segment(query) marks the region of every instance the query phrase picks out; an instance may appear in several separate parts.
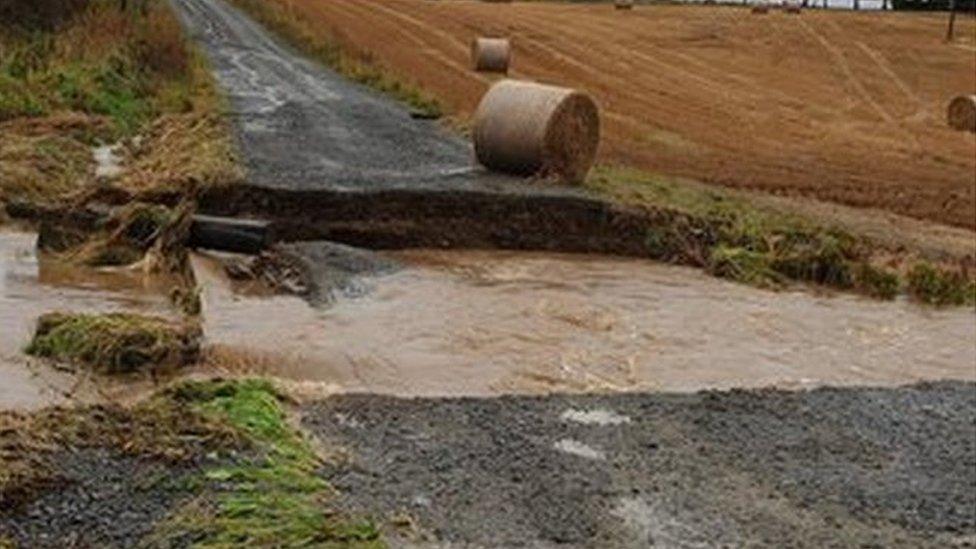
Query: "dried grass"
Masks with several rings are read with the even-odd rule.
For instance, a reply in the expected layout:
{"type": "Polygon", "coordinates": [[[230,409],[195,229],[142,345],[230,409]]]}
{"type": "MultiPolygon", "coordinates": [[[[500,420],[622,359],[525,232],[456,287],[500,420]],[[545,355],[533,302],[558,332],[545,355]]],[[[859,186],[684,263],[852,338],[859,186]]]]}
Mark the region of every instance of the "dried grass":
{"type": "Polygon", "coordinates": [[[244,175],[226,122],[218,112],[205,111],[186,114],[163,116],[153,123],[142,139],[128,147],[129,157],[126,173],[115,183],[120,187],[131,192],[154,191],[182,191],[228,185],[241,181],[244,175]]]}
{"type": "Polygon", "coordinates": [[[490,169],[513,174],[552,177],[568,183],[581,183],[593,165],[599,143],[600,129],[599,111],[593,100],[586,94],[570,89],[522,81],[504,80],[494,85],[483,98],[475,114],[472,136],[478,161],[490,169]]]}
{"type": "Polygon", "coordinates": [[[947,110],[947,118],[949,126],[954,129],[962,131],[967,131],[976,133],[976,94],[959,96],[955,97],[949,104],[947,110]]]}
{"type": "Polygon", "coordinates": [[[52,202],[83,187],[93,174],[94,165],[89,148],[81,142],[70,137],[56,134],[26,135],[10,130],[0,129],[0,203],[12,200],[26,200],[44,202],[52,202]]]}
{"type": "Polygon", "coordinates": [[[510,41],[506,38],[487,38],[481,37],[473,40],[471,49],[472,63],[475,71],[484,72],[494,72],[507,74],[509,68],[511,57],[511,48],[510,41]]]}

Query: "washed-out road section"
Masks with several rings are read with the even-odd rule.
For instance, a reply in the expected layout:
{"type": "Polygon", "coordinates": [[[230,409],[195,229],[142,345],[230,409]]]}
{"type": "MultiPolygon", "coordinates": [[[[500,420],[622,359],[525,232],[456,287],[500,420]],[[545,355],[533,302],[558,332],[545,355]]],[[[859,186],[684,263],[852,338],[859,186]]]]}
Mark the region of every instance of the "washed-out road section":
{"type": "Polygon", "coordinates": [[[236,135],[248,173],[244,184],[212,191],[202,198],[201,207],[206,213],[264,218],[275,222],[275,231],[284,240],[326,239],[369,248],[446,247],[524,249],[645,255],[645,216],[577,188],[530,182],[486,171],[475,164],[470,144],[437,122],[412,118],[409,109],[388,97],[349,81],[326,67],[296,53],[242,13],[222,0],[174,0],[186,27],[207,53],[219,84],[229,98],[236,135]]]}
{"type": "MultiPolygon", "coordinates": [[[[321,472],[342,494],[341,505],[376,516],[398,545],[498,547],[519,546],[615,547],[794,546],[966,546],[976,534],[976,444],[974,386],[968,382],[947,382],[897,389],[829,389],[793,393],[763,390],[720,393],[521,396],[407,399],[376,395],[340,395],[304,405],[303,426],[338,455],[321,472]]],[[[203,44],[232,105],[239,142],[249,170],[248,184],[201,202],[209,212],[272,217],[287,239],[326,239],[375,248],[476,246],[642,255],[642,219],[578,191],[530,185],[493,176],[473,166],[469,146],[434,123],[412,119],[407,109],[298,56],[222,0],[174,0],[195,37],[203,44]]]]}

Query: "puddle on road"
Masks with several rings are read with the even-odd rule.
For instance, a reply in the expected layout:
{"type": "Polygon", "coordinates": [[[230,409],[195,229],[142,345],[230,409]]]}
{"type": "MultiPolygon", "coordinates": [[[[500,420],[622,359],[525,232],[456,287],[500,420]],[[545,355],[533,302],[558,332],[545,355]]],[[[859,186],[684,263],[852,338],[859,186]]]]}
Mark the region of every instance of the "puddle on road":
{"type": "Polygon", "coordinates": [[[565,391],[689,390],[776,385],[789,388],[833,384],[897,384],[926,379],[976,379],[976,315],[965,309],[935,310],[903,302],[880,302],[852,296],[819,296],[803,291],[776,293],[725,282],[695,270],[637,260],[528,253],[411,251],[388,254],[408,266],[403,271],[371,280],[374,291],[364,296],[338,299],[331,308],[315,310],[296,297],[251,297],[235,294],[212,260],[197,256],[194,261],[204,286],[206,329],[210,341],[281,359],[267,362],[266,373],[294,379],[337,383],[343,390],[408,395],[479,395],[565,391]]]}
{"type": "Polygon", "coordinates": [[[36,318],[44,313],[58,310],[86,312],[124,311],[163,315],[171,314],[162,283],[149,281],[140,274],[115,271],[102,271],[72,268],[55,261],[40,259],[35,254],[35,234],[6,232],[0,228],[0,381],[0,409],[31,409],[65,401],[68,394],[75,398],[85,398],[86,392],[98,390],[85,380],[28,359],[22,352],[32,334],[36,318]]]}

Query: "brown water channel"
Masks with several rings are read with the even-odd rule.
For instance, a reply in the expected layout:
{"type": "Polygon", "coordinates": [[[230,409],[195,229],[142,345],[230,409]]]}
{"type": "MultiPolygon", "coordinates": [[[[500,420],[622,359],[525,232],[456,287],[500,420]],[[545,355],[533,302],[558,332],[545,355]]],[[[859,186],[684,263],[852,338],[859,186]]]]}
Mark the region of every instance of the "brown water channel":
{"type": "Polygon", "coordinates": [[[847,295],[823,296],[806,291],[772,292],[718,280],[695,270],[638,260],[533,253],[412,251],[387,254],[407,267],[399,272],[364,280],[373,290],[357,297],[339,297],[331,307],[314,309],[298,298],[248,296],[235,292],[212,258],[197,256],[194,261],[204,288],[204,313],[209,341],[273,359],[254,361],[263,372],[295,380],[333,383],[336,390],[365,391],[403,395],[480,395],[566,391],[690,390],[771,385],[794,388],[831,384],[899,384],[925,379],[976,379],[976,313],[964,308],[938,310],[903,302],[881,302],[847,295]]]}
{"type": "Polygon", "coordinates": [[[86,376],[55,369],[48,364],[28,359],[22,351],[30,340],[37,317],[51,311],[101,312],[124,311],[152,314],[170,314],[165,286],[136,272],[72,268],[52,259],[38,258],[35,252],[36,235],[0,230],[0,409],[29,409],[76,399],[86,400],[97,398],[101,388],[86,376]]]}

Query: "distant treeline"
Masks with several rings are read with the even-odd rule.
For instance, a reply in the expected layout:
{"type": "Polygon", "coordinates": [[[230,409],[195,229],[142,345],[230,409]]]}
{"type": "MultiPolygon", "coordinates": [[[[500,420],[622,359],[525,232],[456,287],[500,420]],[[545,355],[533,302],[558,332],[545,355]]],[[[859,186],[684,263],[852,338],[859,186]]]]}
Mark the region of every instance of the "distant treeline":
{"type": "MultiPolygon", "coordinates": [[[[934,11],[945,11],[949,9],[950,5],[950,0],[892,0],[894,10],[901,10],[934,11]]],[[[956,10],[960,12],[976,12],[976,0],[956,0],[956,10]]]]}

